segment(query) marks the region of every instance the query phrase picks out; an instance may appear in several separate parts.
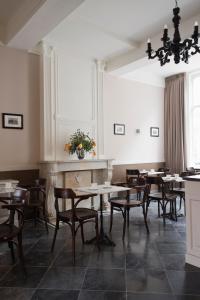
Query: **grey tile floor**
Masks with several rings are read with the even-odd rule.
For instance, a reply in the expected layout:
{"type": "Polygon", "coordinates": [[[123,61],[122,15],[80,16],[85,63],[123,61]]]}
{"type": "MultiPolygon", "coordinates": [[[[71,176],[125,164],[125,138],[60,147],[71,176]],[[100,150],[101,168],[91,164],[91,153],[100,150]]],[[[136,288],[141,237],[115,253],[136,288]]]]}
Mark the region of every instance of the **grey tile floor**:
{"type": "MultiPolygon", "coordinates": [[[[52,299],[79,300],[151,300],[200,300],[200,269],[185,264],[185,253],[186,249],[185,238],[185,217],[178,218],[178,223],[168,220],[165,228],[163,227],[162,220],[157,217],[157,206],[152,204],[148,215],[150,234],[146,233],[140,208],[131,210],[130,226],[123,244],[122,239],[122,218],[119,213],[114,215],[114,223],[111,237],[116,244],[116,247],[103,246],[99,252],[95,245],[82,245],[80,235],[77,236],[76,249],[76,268],[72,264],[70,231],[68,227],[62,227],[59,232],[53,255],[50,250],[53,234],[52,228],[47,236],[43,223],[35,228],[30,221],[25,224],[23,236],[27,276],[26,278],[17,262],[13,267],[7,245],[0,245],[0,299],[5,300],[52,299]]],[[[85,231],[86,239],[91,237],[95,234],[92,226],[86,224],[85,231]]],[[[109,226],[109,216],[104,216],[106,232],[109,226]]]]}

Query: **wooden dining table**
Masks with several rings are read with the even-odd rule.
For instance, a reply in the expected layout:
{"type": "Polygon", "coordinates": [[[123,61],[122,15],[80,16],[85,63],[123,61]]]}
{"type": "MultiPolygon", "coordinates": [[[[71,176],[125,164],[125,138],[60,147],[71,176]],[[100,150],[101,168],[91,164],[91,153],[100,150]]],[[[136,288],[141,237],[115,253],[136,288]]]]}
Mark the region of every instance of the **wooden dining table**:
{"type": "MultiPolygon", "coordinates": [[[[93,193],[99,195],[100,203],[100,225],[99,242],[100,244],[110,246],[115,246],[115,244],[105,232],[104,226],[103,207],[104,196],[107,195],[114,193],[124,192],[128,192],[132,189],[128,187],[117,186],[111,185],[98,185],[96,186],[82,187],[74,189],[75,192],[93,193]]],[[[96,237],[95,237],[88,241],[87,242],[87,243],[91,243],[96,241],[96,237]]]]}

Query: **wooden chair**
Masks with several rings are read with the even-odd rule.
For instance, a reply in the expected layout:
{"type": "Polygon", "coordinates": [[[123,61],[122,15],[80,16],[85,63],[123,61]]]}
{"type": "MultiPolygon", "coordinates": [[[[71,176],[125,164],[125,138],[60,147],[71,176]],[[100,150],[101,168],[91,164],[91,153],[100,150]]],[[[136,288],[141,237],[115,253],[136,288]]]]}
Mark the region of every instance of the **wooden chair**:
{"type": "Polygon", "coordinates": [[[36,178],[33,185],[24,185],[26,186],[20,185],[23,189],[24,188],[28,189],[30,195],[29,200],[27,204],[25,210],[26,208],[25,215],[29,210],[33,211],[33,215],[35,227],[37,225],[37,221],[40,217],[40,215],[42,215],[47,233],[48,233],[48,218],[46,208],[46,179],[44,178],[38,178],[37,180],[36,178]]]}
{"type": "Polygon", "coordinates": [[[138,184],[138,180],[140,176],[140,171],[137,169],[126,169],[126,181],[128,185],[129,183],[129,186],[133,186],[132,187],[138,184]]]}
{"type": "Polygon", "coordinates": [[[35,226],[36,226],[38,218],[40,217],[40,212],[42,215],[42,217],[44,221],[45,227],[48,234],[48,221],[46,209],[46,193],[42,186],[38,185],[35,186],[31,187],[28,190],[30,194],[29,202],[28,203],[26,207],[32,210],[33,210],[34,216],[34,222],[35,226]]]}
{"type": "Polygon", "coordinates": [[[123,233],[122,238],[124,241],[126,229],[126,226],[129,226],[129,212],[130,208],[138,207],[142,207],[144,219],[144,221],[146,228],[148,234],[149,232],[147,221],[148,202],[149,186],[147,185],[145,186],[140,186],[140,191],[143,191],[143,196],[142,200],[130,200],[128,194],[127,199],[111,199],[110,202],[111,207],[110,222],[110,231],[111,233],[113,222],[113,210],[116,209],[121,211],[124,220],[123,225],[123,233]]]}
{"type": "Polygon", "coordinates": [[[165,175],[170,173],[170,169],[166,167],[160,167],[162,168],[158,168],[158,172],[164,172],[164,176],[167,176],[165,175]]]}
{"type": "Polygon", "coordinates": [[[162,209],[163,222],[164,226],[166,223],[166,219],[165,221],[166,215],[166,208],[169,202],[170,206],[170,210],[169,215],[170,213],[171,219],[173,214],[175,215],[175,219],[177,222],[176,205],[176,201],[177,195],[173,193],[171,187],[172,183],[170,182],[166,182],[159,176],[155,177],[147,176],[146,179],[146,183],[149,184],[149,185],[151,189],[152,185],[156,185],[161,187],[161,191],[150,193],[148,197],[148,207],[150,203],[153,200],[158,202],[158,215],[160,218],[160,206],[162,209]]]}
{"type": "Polygon", "coordinates": [[[95,210],[87,208],[77,207],[80,202],[89,198],[97,195],[95,194],[90,194],[82,196],[77,196],[72,189],[66,188],[54,188],[55,203],[56,217],[56,224],[55,231],[53,239],[51,251],[53,252],[60,221],[69,225],[71,230],[72,236],[72,246],[73,260],[73,264],[75,264],[75,240],[78,229],[81,228],[81,232],[82,242],[85,242],[84,236],[83,225],[88,222],[94,222],[95,224],[97,244],[98,245],[99,236],[98,229],[98,212],[95,210]],[[71,209],[60,211],[59,206],[59,201],[66,200],[71,202],[71,209]],[[79,224],[76,226],[77,222],[79,224]]]}
{"type": "Polygon", "coordinates": [[[24,223],[24,216],[23,209],[26,204],[28,200],[28,194],[27,190],[18,189],[8,198],[0,199],[0,203],[4,204],[0,207],[3,209],[7,209],[9,211],[9,215],[6,221],[0,224],[0,243],[4,243],[7,242],[9,247],[11,251],[11,256],[14,264],[15,261],[14,250],[13,244],[17,245],[19,259],[24,271],[25,271],[24,264],[23,252],[22,241],[22,231],[24,223]],[[10,203],[9,205],[8,203],[8,199],[10,203]],[[15,215],[17,215],[16,219],[15,215]]]}

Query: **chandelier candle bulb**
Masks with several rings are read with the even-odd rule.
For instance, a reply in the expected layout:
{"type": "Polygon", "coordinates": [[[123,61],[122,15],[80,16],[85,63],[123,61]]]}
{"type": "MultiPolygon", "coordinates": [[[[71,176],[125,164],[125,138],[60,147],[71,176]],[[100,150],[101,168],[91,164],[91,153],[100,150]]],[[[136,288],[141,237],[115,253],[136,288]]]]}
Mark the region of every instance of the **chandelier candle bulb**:
{"type": "Polygon", "coordinates": [[[168,27],[166,23],[164,26],[164,29],[168,29],[168,27]]]}
{"type": "Polygon", "coordinates": [[[151,41],[149,37],[147,41],[148,50],[146,51],[151,52],[151,41]]]}

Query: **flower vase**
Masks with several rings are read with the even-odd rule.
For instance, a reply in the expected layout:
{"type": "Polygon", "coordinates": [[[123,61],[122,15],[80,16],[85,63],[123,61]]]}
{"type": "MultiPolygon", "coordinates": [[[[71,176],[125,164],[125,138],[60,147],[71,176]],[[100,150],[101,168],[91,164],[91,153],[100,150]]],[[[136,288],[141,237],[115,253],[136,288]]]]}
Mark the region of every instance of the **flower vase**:
{"type": "Polygon", "coordinates": [[[85,153],[84,149],[76,149],[76,153],[79,160],[80,160],[84,159],[85,155],[85,153]]]}

